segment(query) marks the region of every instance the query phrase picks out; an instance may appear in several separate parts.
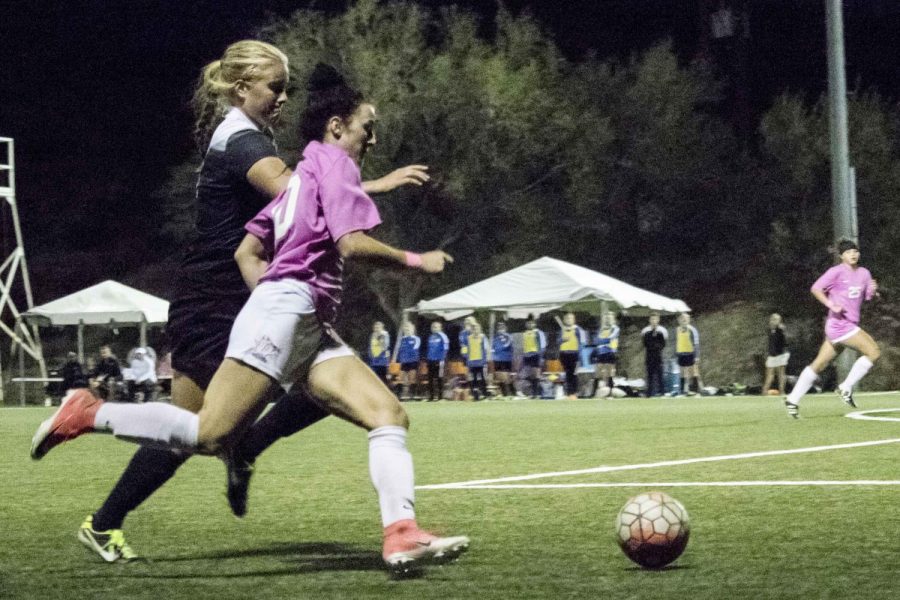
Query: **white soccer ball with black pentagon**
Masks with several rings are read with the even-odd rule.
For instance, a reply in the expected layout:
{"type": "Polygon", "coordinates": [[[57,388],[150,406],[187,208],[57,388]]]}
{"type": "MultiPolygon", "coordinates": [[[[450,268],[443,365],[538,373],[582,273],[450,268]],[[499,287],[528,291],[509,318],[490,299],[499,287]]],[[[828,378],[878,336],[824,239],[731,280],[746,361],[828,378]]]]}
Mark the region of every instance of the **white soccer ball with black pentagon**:
{"type": "Polygon", "coordinates": [[[616,520],[616,538],[625,555],[640,566],[652,569],[659,569],[669,564],[681,555],[687,544],[690,532],[690,523],[688,513],[682,504],[665,493],[659,492],[647,492],[630,499],[620,511],[616,520]]]}

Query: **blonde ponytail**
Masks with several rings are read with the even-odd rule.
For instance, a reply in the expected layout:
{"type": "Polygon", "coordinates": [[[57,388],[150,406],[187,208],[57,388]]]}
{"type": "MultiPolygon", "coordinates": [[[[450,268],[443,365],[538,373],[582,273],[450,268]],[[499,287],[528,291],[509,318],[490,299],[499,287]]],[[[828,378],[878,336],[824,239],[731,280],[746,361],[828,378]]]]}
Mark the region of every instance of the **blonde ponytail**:
{"type": "Polygon", "coordinates": [[[203,68],[192,99],[192,105],[195,117],[194,138],[201,155],[205,155],[213,132],[233,102],[236,87],[239,82],[253,82],[260,79],[263,69],[279,63],[288,72],[288,57],[274,45],[255,40],[243,40],[230,45],[225,51],[221,59],[211,62],[203,68]]]}

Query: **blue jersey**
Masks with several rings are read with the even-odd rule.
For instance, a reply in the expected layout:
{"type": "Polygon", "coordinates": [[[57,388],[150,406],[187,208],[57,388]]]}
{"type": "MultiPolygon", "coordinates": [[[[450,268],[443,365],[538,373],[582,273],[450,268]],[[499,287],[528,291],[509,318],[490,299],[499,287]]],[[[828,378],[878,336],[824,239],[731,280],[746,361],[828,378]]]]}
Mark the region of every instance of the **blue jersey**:
{"type": "Polygon", "coordinates": [[[419,337],[414,335],[409,335],[401,338],[398,354],[398,362],[402,364],[414,363],[419,361],[419,352],[421,341],[419,337]]]}
{"type": "Polygon", "coordinates": [[[460,345],[460,351],[464,359],[468,351],[468,338],[470,334],[468,330],[464,328],[460,332],[458,336],[458,340],[460,345]]]}
{"type": "Polygon", "coordinates": [[[615,354],[618,350],[618,343],[620,330],[618,326],[613,325],[608,327],[603,327],[597,332],[596,345],[594,352],[597,355],[602,355],[615,354]]]}
{"type": "Polygon", "coordinates": [[[493,360],[501,362],[511,362],[513,358],[513,348],[512,337],[506,333],[496,333],[492,341],[493,360]]]}
{"type": "Polygon", "coordinates": [[[390,361],[390,335],[385,331],[378,334],[372,333],[370,337],[368,353],[369,357],[369,364],[372,366],[388,366],[390,361]]]}
{"type": "Polygon", "coordinates": [[[437,333],[431,333],[428,339],[428,342],[426,354],[426,360],[433,362],[445,360],[449,349],[449,339],[447,335],[441,331],[437,333]]]}

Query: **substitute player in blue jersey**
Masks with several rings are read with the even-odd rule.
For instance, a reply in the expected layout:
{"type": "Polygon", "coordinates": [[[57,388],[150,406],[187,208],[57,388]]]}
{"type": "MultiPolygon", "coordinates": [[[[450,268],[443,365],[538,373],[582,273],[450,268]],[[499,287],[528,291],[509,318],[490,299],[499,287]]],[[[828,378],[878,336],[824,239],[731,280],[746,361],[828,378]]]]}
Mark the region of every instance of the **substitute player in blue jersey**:
{"type": "Polygon", "coordinates": [[[389,384],[388,375],[388,369],[390,361],[390,336],[389,332],[385,330],[383,322],[377,321],[373,324],[373,328],[369,338],[368,351],[368,364],[372,369],[385,384],[389,384]]]}
{"type": "Polygon", "coordinates": [[[428,339],[426,353],[428,380],[428,401],[440,400],[443,394],[444,382],[444,372],[447,355],[449,351],[449,338],[443,331],[442,322],[436,321],[431,324],[431,333],[428,339]]]}
{"type": "Polygon", "coordinates": [[[403,326],[403,335],[400,340],[397,360],[400,364],[401,392],[401,399],[410,399],[418,397],[418,372],[420,357],[421,338],[415,335],[416,331],[413,323],[407,321],[403,326]]]}
{"type": "Polygon", "coordinates": [[[616,367],[618,354],[620,329],[616,323],[615,314],[611,312],[607,312],[603,315],[601,327],[598,331],[592,356],[592,361],[595,365],[594,393],[597,392],[598,383],[601,397],[609,396],[614,386],[613,379],[616,374],[616,367]]]}
{"type": "Polygon", "coordinates": [[[513,341],[508,332],[506,323],[501,321],[496,326],[496,331],[492,341],[492,355],[495,381],[500,389],[502,396],[512,396],[516,394],[512,380],[513,341]]]}

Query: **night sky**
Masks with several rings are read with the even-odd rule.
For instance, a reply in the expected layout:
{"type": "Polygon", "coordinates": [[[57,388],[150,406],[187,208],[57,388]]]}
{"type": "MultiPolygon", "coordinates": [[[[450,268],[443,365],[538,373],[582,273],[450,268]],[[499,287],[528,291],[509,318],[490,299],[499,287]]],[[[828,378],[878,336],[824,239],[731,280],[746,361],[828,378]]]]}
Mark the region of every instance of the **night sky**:
{"type": "MultiPolygon", "coordinates": [[[[228,43],[250,36],[271,15],[285,15],[305,5],[336,12],[346,1],[231,0],[106,0],[35,1],[0,0],[0,135],[17,138],[18,201],[26,227],[26,248],[31,257],[64,244],[83,249],[141,246],[153,216],[145,197],[165,179],[167,168],[181,162],[194,151],[190,135],[192,119],[187,103],[200,66],[218,57],[228,43]],[[65,230],[42,227],[41,214],[51,209],[71,217],[65,230]]],[[[509,0],[506,4],[515,14],[526,8],[545,26],[568,57],[577,60],[591,51],[602,57],[625,56],[668,37],[685,63],[697,54],[700,27],[699,0],[583,0],[565,1],[509,0]]],[[[805,93],[813,100],[826,86],[824,0],[751,0],[751,100],[758,115],[775,95],[786,89],[805,93]]],[[[846,11],[848,87],[874,87],[895,101],[900,90],[899,3],[886,0],[847,0],[846,11]]],[[[430,0],[427,5],[455,4],[480,12],[488,23],[496,8],[496,2],[430,0]]]]}

